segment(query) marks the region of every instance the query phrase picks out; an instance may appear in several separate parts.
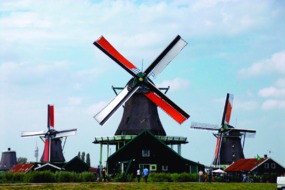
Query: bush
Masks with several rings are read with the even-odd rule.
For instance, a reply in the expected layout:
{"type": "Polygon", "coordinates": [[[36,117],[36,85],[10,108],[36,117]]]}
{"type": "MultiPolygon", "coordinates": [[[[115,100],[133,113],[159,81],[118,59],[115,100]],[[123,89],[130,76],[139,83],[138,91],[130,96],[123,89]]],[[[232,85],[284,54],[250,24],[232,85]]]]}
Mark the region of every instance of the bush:
{"type": "Polygon", "coordinates": [[[171,176],[171,174],[167,173],[150,173],[149,177],[149,181],[152,182],[172,182],[173,180],[171,176]]]}
{"type": "Polygon", "coordinates": [[[84,182],[95,182],[96,180],[96,175],[92,174],[94,173],[87,172],[83,172],[81,175],[81,180],[84,182]]]}
{"type": "Polygon", "coordinates": [[[113,181],[118,182],[133,182],[134,180],[133,174],[126,174],[122,173],[124,174],[116,174],[116,175],[113,179],[113,181]]]}
{"type": "Polygon", "coordinates": [[[2,174],[0,176],[0,183],[8,183],[6,182],[13,183],[17,183],[22,182],[24,178],[24,174],[17,173],[15,174],[10,172],[6,172],[8,173],[2,174]]]}
{"type": "Polygon", "coordinates": [[[57,182],[80,182],[81,180],[80,176],[77,174],[73,172],[69,172],[61,171],[62,172],[57,172],[55,173],[55,177],[57,180],[57,182]]]}
{"type": "MultiPolygon", "coordinates": [[[[61,171],[54,173],[50,171],[32,171],[26,174],[20,173],[13,173],[9,172],[2,174],[0,172],[0,183],[44,183],[65,182],[94,182],[97,180],[95,174],[87,172],[80,173],[61,171]]],[[[149,182],[198,182],[198,174],[184,173],[158,173],[150,172],[148,179],[149,182]]],[[[132,182],[136,181],[136,177],[132,174],[119,174],[118,172],[112,180],[110,176],[106,176],[108,181],[121,182],[132,182]]],[[[276,183],[276,178],[277,174],[268,174],[256,176],[249,176],[247,177],[252,178],[254,183],[265,182],[276,183]]],[[[231,182],[242,182],[241,177],[239,176],[224,176],[231,182]]],[[[215,181],[213,177],[212,181],[220,182],[218,181],[224,181],[224,179],[217,179],[221,177],[216,175],[215,181]]],[[[141,179],[143,182],[143,175],[141,179]]],[[[102,181],[102,178],[99,180],[102,181]]]]}
{"type": "Polygon", "coordinates": [[[198,180],[198,176],[197,174],[185,173],[179,173],[181,174],[174,173],[176,174],[172,174],[172,178],[174,182],[197,182],[198,180]]]}
{"type": "Polygon", "coordinates": [[[28,173],[25,178],[25,182],[30,183],[50,183],[57,182],[55,175],[55,174],[50,171],[35,171],[28,173]]]}

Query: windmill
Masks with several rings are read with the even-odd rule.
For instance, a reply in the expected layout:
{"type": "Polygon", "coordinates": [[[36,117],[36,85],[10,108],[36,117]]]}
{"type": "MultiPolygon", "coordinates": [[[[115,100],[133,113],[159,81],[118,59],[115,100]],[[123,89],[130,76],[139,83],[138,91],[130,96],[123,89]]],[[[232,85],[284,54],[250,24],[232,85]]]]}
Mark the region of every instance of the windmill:
{"type": "Polygon", "coordinates": [[[191,128],[196,129],[218,131],[213,135],[217,138],[215,151],[213,165],[217,166],[218,165],[228,165],[240,159],[244,158],[243,147],[244,149],[245,138],[249,136],[253,136],[256,132],[255,130],[243,129],[237,129],[230,125],[230,121],[232,108],[233,104],[233,95],[228,93],[227,93],[224,110],[222,119],[221,126],[217,125],[211,125],[203,123],[191,122],[191,128]],[[243,145],[241,145],[241,140],[243,136],[243,145]]]}
{"type": "MultiPolygon", "coordinates": [[[[169,115],[176,121],[180,124],[190,117],[189,115],[179,107],[172,101],[163,93],[156,87],[149,77],[153,76],[155,79],[172,60],[187,44],[182,38],[178,35],[166,48],[150,65],[145,71],[141,71],[134,65],[124,57],[102,36],[98,40],[93,43],[97,47],[118,64],[133,77],[131,79],[127,84],[117,96],[105,107],[97,114],[93,117],[98,121],[100,125],[104,125],[104,124],[118,109],[121,106],[130,99],[139,96],[138,100],[142,100],[148,105],[142,109],[145,110],[143,114],[137,117],[137,121],[132,123],[140,124],[139,120],[142,121],[148,121],[151,117],[146,109],[150,104],[152,104],[159,107],[163,110],[169,115]]],[[[134,101],[131,106],[138,105],[138,101],[134,101]]],[[[122,130],[115,133],[123,134],[122,130]]],[[[161,127],[157,130],[162,133],[161,127]]],[[[138,133],[138,127],[135,133],[138,133]]],[[[138,111],[141,107],[137,108],[138,111]]],[[[154,116],[157,118],[159,116],[154,116]]],[[[156,113],[152,114],[156,115],[156,113]]],[[[142,124],[145,122],[141,122],[142,124]]]]}
{"type": "Polygon", "coordinates": [[[58,131],[54,129],[54,106],[52,105],[48,105],[47,108],[47,129],[48,129],[45,133],[45,131],[30,132],[26,131],[22,132],[21,137],[39,136],[44,142],[45,143],[44,147],[44,151],[41,160],[41,162],[64,162],[65,160],[62,152],[64,147],[62,148],[61,143],[61,138],[65,137],[65,143],[66,141],[67,136],[75,135],[77,130],[78,129],[74,129],[64,130],[58,131]]]}

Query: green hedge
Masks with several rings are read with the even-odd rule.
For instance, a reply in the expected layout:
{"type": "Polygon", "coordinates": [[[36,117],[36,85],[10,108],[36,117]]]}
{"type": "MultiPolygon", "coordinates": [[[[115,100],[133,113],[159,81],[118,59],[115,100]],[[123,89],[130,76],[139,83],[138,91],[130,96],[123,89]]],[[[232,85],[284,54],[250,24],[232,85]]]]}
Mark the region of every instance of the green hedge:
{"type": "MultiPolygon", "coordinates": [[[[69,172],[62,171],[54,173],[50,171],[32,171],[26,174],[8,172],[4,174],[0,174],[0,183],[40,183],[75,182],[93,182],[97,181],[95,174],[88,172],[79,173],[69,172]]],[[[149,174],[148,181],[151,182],[198,182],[198,174],[182,173],[155,173],[153,172],[149,174]]],[[[108,181],[121,182],[133,182],[137,181],[136,176],[132,174],[118,174],[111,179],[110,176],[106,176],[108,181]]],[[[269,175],[257,176],[247,176],[253,179],[253,182],[265,182],[276,183],[276,174],[267,174],[269,175]]],[[[229,182],[240,182],[242,181],[240,177],[232,176],[228,176],[224,179],[229,182]]],[[[143,177],[141,177],[141,181],[144,181],[143,177]]],[[[102,178],[98,180],[102,182],[102,178]]]]}
{"type": "MultiPolygon", "coordinates": [[[[0,174],[0,183],[45,183],[68,182],[93,182],[97,181],[96,176],[92,173],[88,172],[84,172],[80,174],[79,173],[69,172],[62,171],[54,173],[50,171],[33,171],[26,174],[16,173],[12,173],[8,172],[5,174],[0,174]]],[[[150,173],[148,180],[150,182],[198,182],[198,174],[180,173],[181,174],[176,173],[150,173]]],[[[133,182],[137,180],[133,174],[118,174],[113,178],[107,177],[107,181],[122,182],[133,182]]],[[[102,182],[102,178],[98,180],[102,182]]],[[[143,176],[141,180],[143,182],[143,176]]]]}
{"type": "Polygon", "coordinates": [[[96,180],[96,176],[92,173],[88,172],[84,172],[80,174],[79,173],[69,172],[65,172],[63,171],[54,173],[50,171],[33,171],[26,174],[8,172],[4,174],[0,174],[0,183],[46,183],[67,182],[95,182],[96,180]]]}
{"type": "MultiPolygon", "coordinates": [[[[150,182],[197,182],[198,180],[198,174],[182,173],[150,173],[148,180],[150,182]]],[[[136,176],[135,176],[132,174],[117,174],[112,180],[112,181],[119,182],[132,182],[137,181],[136,176]]],[[[143,175],[141,178],[141,181],[144,181],[143,175]]]]}

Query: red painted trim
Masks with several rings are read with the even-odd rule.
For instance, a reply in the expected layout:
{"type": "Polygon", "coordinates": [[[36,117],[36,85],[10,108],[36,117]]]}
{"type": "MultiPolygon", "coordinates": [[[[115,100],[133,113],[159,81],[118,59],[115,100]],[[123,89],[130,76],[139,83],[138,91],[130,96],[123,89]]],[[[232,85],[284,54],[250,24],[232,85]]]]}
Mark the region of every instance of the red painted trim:
{"type": "Polygon", "coordinates": [[[232,108],[232,106],[229,100],[227,103],[227,107],[225,119],[225,121],[228,125],[230,122],[232,108]]]}
{"type": "Polygon", "coordinates": [[[44,160],[44,162],[48,162],[49,160],[49,139],[45,139],[44,154],[43,162],[44,160]]]}
{"type": "Polygon", "coordinates": [[[132,69],[136,69],[136,66],[135,66],[119,53],[103,36],[98,40],[97,39],[97,43],[104,49],[115,58],[124,65],[131,70],[132,69]]]}
{"type": "Polygon", "coordinates": [[[53,105],[49,105],[49,123],[51,127],[54,127],[54,106],[53,105]]]}
{"type": "Polygon", "coordinates": [[[219,137],[217,137],[217,139],[215,151],[214,156],[215,156],[215,160],[219,159],[218,158],[218,155],[220,146],[220,142],[221,138],[219,137]]]}
{"type": "Polygon", "coordinates": [[[162,109],[168,114],[175,120],[180,124],[186,120],[187,118],[184,117],[181,113],[171,106],[165,101],[156,94],[153,92],[149,92],[151,93],[143,94],[152,101],[158,106],[162,109]]]}

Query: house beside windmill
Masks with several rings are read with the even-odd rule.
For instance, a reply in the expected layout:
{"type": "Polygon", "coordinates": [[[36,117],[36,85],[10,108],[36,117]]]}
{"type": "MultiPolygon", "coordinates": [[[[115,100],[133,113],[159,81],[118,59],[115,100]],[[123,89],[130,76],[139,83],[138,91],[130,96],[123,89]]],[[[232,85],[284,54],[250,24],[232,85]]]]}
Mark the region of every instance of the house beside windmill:
{"type": "Polygon", "coordinates": [[[102,168],[102,154],[103,146],[107,146],[107,159],[106,166],[109,174],[116,173],[133,173],[138,169],[149,168],[150,171],[159,172],[171,172],[176,173],[185,172],[198,173],[199,170],[204,170],[204,165],[186,159],[181,156],[181,145],[187,143],[187,137],[167,136],[159,117],[157,107],[159,107],[180,124],[187,120],[190,116],[183,110],[168,98],[162,91],[162,89],[156,87],[150,78],[152,76],[156,78],[178,53],[188,44],[178,35],[154,61],[145,71],[141,71],[118,52],[103,36],[93,43],[95,45],[132,76],[124,88],[118,88],[121,90],[113,100],[98,113],[94,117],[101,126],[122,106],[124,107],[123,115],[114,136],[108,137],[96,137],[94,143],[100,145],[100,164],[102,168]],[[109,146],[116,146],[115,152],[109,156],[109,146]],[[174,150],[174,146],[177,146],[177,151],[174,150]]]}
{"type": "Polygon", "coordinates": [[[277,181],[276,180],[276,176],[281,176],[285,174],[285,168],[281,165],[271,158],[267,157],[267,155],[266,155],[262,158],[255,158],[241,159],[232,164],[228,167],[227,167],[225,171],[227,172],[229,176],[241,176],[245,174],[245,175],[258,176],[273,176],[273,180],[277,181]]]}
{"type": "Polygon", "coordinates": [[[116,172],[134,173],[138,169],[142,169],[147,168],[151,171],[156,172],[162,172],[179,173],[184,172],[197,173],[201,170],[204,170],[204,165],[194,162],[184,158],[178,153],[166,145],[168,140],[174,142],[175,139],[178,143],[179,142],[187,140],[183,137],[166,137],[162,138],[154,135],[148,130],[143,130],[136,136],[117,151],[113,154],[107,159],[108,167],[113,169],[113,171],[108,170],[110,174],[111,172],[118,173],[116,172]]]}

